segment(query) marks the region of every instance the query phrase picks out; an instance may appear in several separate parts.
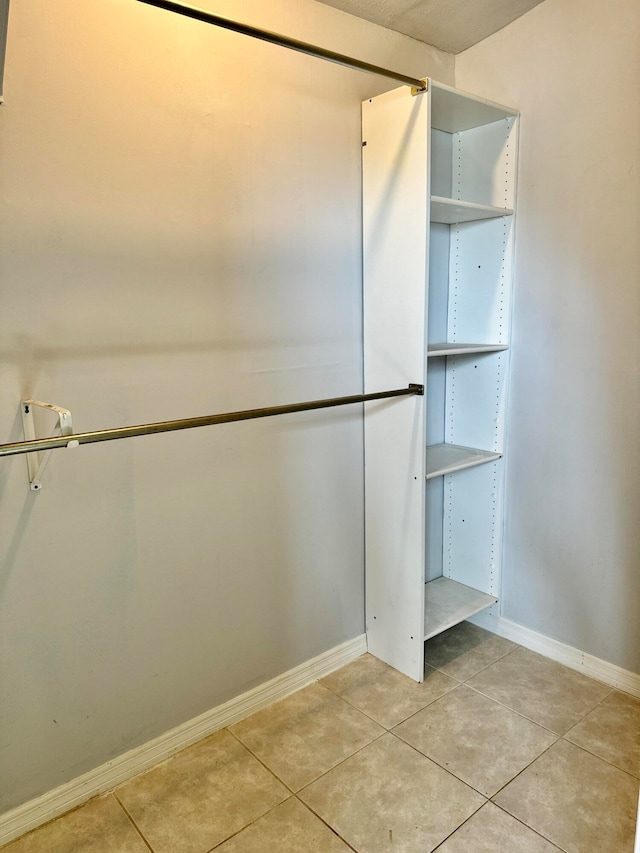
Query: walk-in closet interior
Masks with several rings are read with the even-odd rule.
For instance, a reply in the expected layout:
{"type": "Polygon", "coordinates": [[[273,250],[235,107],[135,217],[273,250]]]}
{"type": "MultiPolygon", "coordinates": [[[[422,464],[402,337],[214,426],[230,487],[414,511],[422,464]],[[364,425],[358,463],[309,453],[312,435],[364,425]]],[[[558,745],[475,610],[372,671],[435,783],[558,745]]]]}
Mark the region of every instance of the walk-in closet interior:
{"type": "Polygon", "coordinates": [[[199,0],[198,5],[162,0],[0,0],[0,845],[138,774],[177,751],[369,653],[418,684],[425,678],[425,643],[465,620],[634,696],[640,696],[640,473],[638,443],[640,341],[638,111],[640,9],[630,0],[522,0],[515,4],[453,4],[330,0],[199,0]]]}

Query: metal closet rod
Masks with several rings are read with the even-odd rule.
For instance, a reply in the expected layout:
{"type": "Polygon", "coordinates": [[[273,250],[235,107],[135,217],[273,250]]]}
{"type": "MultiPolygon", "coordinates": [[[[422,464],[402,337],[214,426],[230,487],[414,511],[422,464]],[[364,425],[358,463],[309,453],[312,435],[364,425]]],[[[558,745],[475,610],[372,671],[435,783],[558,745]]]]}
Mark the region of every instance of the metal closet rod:
{"type": "Polygon", "coordinates": [[[418,92],[426,91],[425,80],[414,78],[350,57],[286,36],[238,22],[203,10],[170,0],[137,0],[140,2],[216,26],[287,48],[348,67],[393,79],[413,88],[418,92]]]}
{"type": "Polygon", "coordinates": [[[238,421],[255,419],[352,404],[408,395],[424,395],[424,385],[410,384],[407,388],[373,393],[325,399],[293,404],[254,409],[126,427],[66,435],[0,445],[0,457],[61,448],[146,435],[194,428],[238,421]]]}

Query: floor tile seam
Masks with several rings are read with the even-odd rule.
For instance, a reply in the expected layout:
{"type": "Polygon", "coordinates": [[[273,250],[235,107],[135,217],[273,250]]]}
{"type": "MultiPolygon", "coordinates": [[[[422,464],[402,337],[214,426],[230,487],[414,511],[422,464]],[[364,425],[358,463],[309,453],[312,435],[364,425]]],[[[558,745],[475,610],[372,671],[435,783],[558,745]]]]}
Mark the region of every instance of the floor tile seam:
{"type": "Polygon", "coordinates": [[[519,822],[527,828],[550,843],[562,853],[577,853],[575,848],[571,849],[561,846],[558,841],[553,840],[521,819],[504,807],[499,806],[496,802],[492,803],[495,805],[511,817],[519,822]]]}
{"type": "Polygon", "coordinates": [[[426,705],[416,711],[397,723],[388,730],[390,734],[398,727],[407,723],[431,706],[442,700],[460,688],[464,686],[464,682],[457,682],[456,684],[441,695],[432,700],[426,705]]]}
{"type": "Polygon", "coordinates": [[[296,797],[292,793],[292,796],[288,797],[284,800],[271,806],[267,811],[253,818],[246,824],[230,835],[215,844],[212,848],[208,848],[204,853],[212,853],[224,844],[237,836],[245,830],[256,823],[260,820],[268,815],[284,803],[296,797]]]}
{"type": "Polygon", "coordinates": [[[463,827],[473,818],[477,815],[479,811],[487,805],[488,800],[483,803],[477,808],[463,821],[454,829],[435,847],[428,853],[435,853],[459,830],[463,827]]]}
{"type": "Polygon", "coordinates": [[[519,771],[500,787],[498,791],[493,794],[487,794],[477,788],[469,782],[459,776],[451,769],[441,764],[439,760],[431,755],[424,753],[417,747],[405,740],[402,736],[391,730],[390,734],[394,734],[404,743],[411,747],[449,773],[489,801],[501,791],[522,772],[529,767],[549,749],[557,743],[561,738],[553,733],[555,740],[530,760],[527,762],[526,766],[519,771]]]}
{"type": "Polygon", "coordinates": [[[512,814],[493,801],[492,804],[502,812],[518,822],[518,823],[549,843],[559,851],[562,853],[571,853],[564,848],[560,847],[557,843],[553,841],[538,830],[532,828],[517,816],[512,814]]]}
{"type": "Polygon", "coordinates": [[[404,739],[393,731],[388,732],[402,743],[414,750],[417,754],[431,762],[451,776],[458,782],[463,784],[483,798],[486,802],[490,801],[490,797],[480,791],[468,782],[462,779],[449,769],[441,764],[435,759],[425,754],[418,748],[404,739]]]}
{"type": "Polygon", "coordinates": [[[154,849],[129,811],[119,797],[115,790],[111,794],[135,830],[151,853],[155,853],[154,849]]]}
{"type": "Polygon", "coordinates": [[[563,737],[563,734],[553,730],[538,721],[533,719],[522,712],[498,700],[494,697],[484,692],[479,688],[467,683],[463,685],[476,692],[500,706],[512,712],[543,729],[556,737],[556,739],[563,737]]]}
{"type": "Polygon", "coordinates": [[[352,708],[358,711],[370,720],[383,728],[387,731],[391,731],[386,726],[361,708],[357,706],[347,698],[339,693],[334,689],[327,685],[321,685],[330,691],[332,694],[341,699],[352,708]]]}
{"type": "Polygon", "coordinates": [[[254,758],[258,761],[260,765],[272,775],[278,782],[284,786],[291,795],[295,795],[296,791],[282,779],[278,775],[275,771],[271,768],[254,752],[252,748],[247,745],[241,738],[241,737],[231,730],[231,728],[226,729],[236,741],[254,758]]]}
{"type": "MultiPolygon", "coordinates": [[[[605,700],[607,698],[614,692],[615,688],[612,688],[605,696],[585,712],[579,718],[568,731],[574,728],[581,723],[602,704],[605,700]]],[[[569,732],[564,732],[563,736],[568,733],[569,732]]]]}
{"type": "MultiPolygon", "coordinates": [[[[495,802],[495,798],[498,796],[511,784],[525,772],[536,762],[540,760],[545,755],[562,739],[559,735],[556,740],[545,749],[517,773],[490,798],[491,802],[500,807],[498,803],[495,802]]],[[[530,828],[534,829],[525,823],[527,822],[521,821],[530,828]]]]}
{"type": "Polygon", "coordinates": [[[481,809],[485,807],[486,803],[484,803],[468,817],[458,826],[450,832],[445,839],[443,839],[431,853],[437,853],[442,847],[456,832],[464,827],[481,809]]]}
{"type": "Polygon", "coordinates": [[[593,706],[596,707],[610,695],[614,691],[619,689],[604,681],[592,675],[588,675],[581,669],[572,667],[543,653],[523,646],[522,648],[532,654],[542,658],[546,661],[566,671],[571,674],[579,676],[584,679],[607,688],[608,693],[593,706]]]}
{"type": "MultiPolygon", "coordinates": [[[[429,700],[426,704],[422,706],[416,711],[411,713],[406,717],[394,723],[389,727],[356,705],[347,698],[336,692],[331,688],[324,684],[329,690],[348,704],[353,708],[363,714],[369,719],[389,732],[397,726],[407,721],[430,705],[442,698],[446,695],[454,690],[462,684],[458,679],[445,673],[441,673],[456,683],[441,695],[429,700]]],[[[442,672],[433,667],[429,667],[436,672],[442,672]]]]}
{"type": "MultiPolygon", "coordinates": [[[[296,796],[299,797],[306,789],[317,782],[329,773],[336,769],[349,760],[385,736],[393,733],[389,731],[385,730],[368,743],[359,748],[347,756],[331,767],[324,771],[312,780],[304,785],[296,791],[291,792],[296,796]]],[[[302,800],[303,804],[306,801],[302,800]]]]}
{"type": "Polygon", "coordinates": [[[584,746],[568,739],[567,735],[563,735],[560,739],[574,747],[578,748],[595,758],[600,760],[611,767],[622,772],[640,784],[640,776],[625,770],[607,759],[584,746]]]}
{"type": "MultiPolygon", "coordinates": [[[[478,675],[505,658],[522,647],[516,645],[515,648],[510,649],[505,652],[485,666],[482,667],[471,675],[464,679],[455,679],[462,683],[466,683],[470,679],[478,675]]],[[[440,671],[452,678],[457,678],[451,675],[445,670],[441,669],[440,671]]]]}
{"type": "Polygon", "coordinates": [[[302,800],[298,795],[294,795],[296,800],[301,803],[302,806],[307,809],[316,817],[335,835],[349,848],[347,849],[354,851],[354,853],[358,853],[357,849],[342,836],[323,816],[314,809],[312,805],[302,800]]]}

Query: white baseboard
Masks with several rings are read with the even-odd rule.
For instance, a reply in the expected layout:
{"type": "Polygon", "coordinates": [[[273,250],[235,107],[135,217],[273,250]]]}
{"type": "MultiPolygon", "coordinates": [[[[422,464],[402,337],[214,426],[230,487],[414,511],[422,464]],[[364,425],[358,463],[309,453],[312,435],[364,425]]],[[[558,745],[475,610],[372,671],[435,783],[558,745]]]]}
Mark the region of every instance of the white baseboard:
{"type": "Polygon", "coordinates": [[[304,687],[352,661],[367,651],[366,635],[362,634],[215,708],[104,764],[0,816],[0,845],[5,843],[81,804],[93,797],[107,791],[201,739],[248,716],[266,706],[304,687]]]}
{"type": "Polygon", "coordinates": [[[486,613],[481,613],[468,620],[475,624],[579,672],[640,698],[640,675],[603,660],[500,616],[493,616],[486,613]]]}

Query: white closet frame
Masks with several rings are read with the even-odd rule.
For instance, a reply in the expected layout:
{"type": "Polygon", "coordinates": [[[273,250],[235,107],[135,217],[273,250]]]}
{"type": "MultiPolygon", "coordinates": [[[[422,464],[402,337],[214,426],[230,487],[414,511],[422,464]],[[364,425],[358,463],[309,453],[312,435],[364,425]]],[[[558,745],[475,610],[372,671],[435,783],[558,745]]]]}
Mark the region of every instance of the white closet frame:
{"type": "Polygon", "coordinates": [[[366,559],[366,626],[369,651],[417,681],[424,679],[424,641],[499,601],[502,540],[503,461],[513,246],[518,112],[428,80],[427,93],[414,95],[407,87],[386,93],[363,103],[364,365],[366,391],[424,381],[426,396],[404,401],[367,404],[365,416],[366,559]]]}

